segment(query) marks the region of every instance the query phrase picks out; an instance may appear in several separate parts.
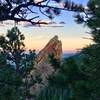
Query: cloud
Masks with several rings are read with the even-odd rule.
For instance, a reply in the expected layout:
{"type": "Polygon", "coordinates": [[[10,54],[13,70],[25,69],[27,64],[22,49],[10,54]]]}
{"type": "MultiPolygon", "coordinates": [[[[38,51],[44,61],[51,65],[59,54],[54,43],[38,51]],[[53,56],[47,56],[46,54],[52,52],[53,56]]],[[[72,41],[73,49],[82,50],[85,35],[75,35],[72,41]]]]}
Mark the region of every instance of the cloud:
{"type": "Polygon", "coordinates": [[[52,21],[50,22],[48,23],[50,24],[56,24],[56,22],[52,21]]]}
{"type": "Polygon", "coordinates": [[[2,27],[6,26],[4,24],[0,23],[0,26],[2,27]]]}
{"type": "Polygon", "coordinates": [[[58,24],[53,25],[47,26],[50,27],[54,28],[59,27],[63,27],[65,26],[58,24]]]}
{"type": "Polygon", "coordinates": [[[67,24],[63,21],[62,21],[60,22],[58,23],[60,24],[67,24]]]}
{"type": "Polygon", "coordinates": [[[19,25],[20,25],[27,28],[29,27],[33,27],[33,25],[31,23],[27,22],[20,22],[19,25]]]}
{"type": "Polygon", "coordinates": [[[45,20],[43,21],[49,23],[48,24],[44,24],[43,26],[43,24],[39,26],[42,27],[64,27],[63,23],[64,24],[66,23],[63,21],[56,23],[58,22],[54,21],[47,20],[45,21],[45,20]]]}
{"type": "Polygon", "coordinates": [[[10,25],[14,25],[14,21],[11,21],[10,20],[6,21],[0,22],[0,26],[5,26],[10,25]]]}
{"type": "Polygon", "coordinates": [[[67,24],[63,21],[59,22],[58,23],[54,21],[48,20],[40,20],[40,22],[44,22],[48,24],[42,24],[34,26],[30,23],[28,22],[20,22],[20,26],[21,25],[24,27],[64,27],[64,24],[67,24]]]}
{"type": "Polygon", "coordinates": [[[36,3],[43,1],[44,0],[35,0],[36,3]]]}
{"type": "MultiPolygon", "coordinates": [[[[17,24],[27,28],[30,27],[34,27],[45,26],[45,23],[43,26],[43,24],[39,25],[40,24],[35,25],[31,25],[33,24],[29,22],[20,22],[17,24]]],[[[48,23],[46,25],[49,24],[50,21],[48,20],[42,20],[38,21],[41,23],[42,22],[48,23]]]]}
{"type": "MultiPolygon", "coordinates": [[[[40,24],[33,26],[31,23],[27,22],[22,22],[24,21],[18,22],[19,27],[20,26],[22,26],[26,28],[33,27],[63,27],[65,23],[64,21],[59,22],[48,20],[41,20],[38,22],[44,22],[48,24],[42,24],[38,25],[40,24]]],[[[2,27],[12,25],[12,26],[16,23],[13,21],[4,21],[0,23],[1,28],[2,27]]]]}

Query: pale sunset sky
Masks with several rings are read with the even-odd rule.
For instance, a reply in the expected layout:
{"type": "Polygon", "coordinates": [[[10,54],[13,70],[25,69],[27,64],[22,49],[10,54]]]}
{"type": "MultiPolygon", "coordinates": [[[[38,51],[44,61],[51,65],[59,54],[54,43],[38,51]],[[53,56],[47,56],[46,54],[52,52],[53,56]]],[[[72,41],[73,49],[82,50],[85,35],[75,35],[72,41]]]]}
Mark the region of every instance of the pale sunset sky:
{"type": "MultiPolygon", "coordinates": [[[[90,42],[91,44],[91,41],[87,39],[82,38],[85,37],[91,37],[85,32],[89,32],[89,29],[88,28],[81,25],[76,24],[74,20],[74,16],[73,18],[74,13],[70,12],[63,11],[60,16],[57,17],[52,20],[55,21],[56,21],[57,25],[53,25],[58,27],[32,27],[34,26],[28,27],[24,27],[20,25],[20,27],[18,24],[18,27],[23,34],[24,34],[26,39],[25,38],[26,49],[36,49],[38,51],[42,49],[47,43],[50,39],[56,35],[58,35],[60,40],[62,41],[62,47],[64,52],[75,52],[76,50],[81,48],[89,44],[90,42]],[[59,23],[61,22],[65,22],[65,24],[58,24],[59,23]],[[64,27],[61,27],[62,26],[64,27]]],[[[12,28],[13,25],[0,25],[0,35],[3,34],[7,33],[7,30],[12,28]]],[[[86,4],[88,0],[72,0],[77,3],[81,3],[85,5],[86,5],[86,4]]],[[[45,16],[43,16],[44,20],[48,20],[46,17],[46,19],[45,18],[45,16]]]]}

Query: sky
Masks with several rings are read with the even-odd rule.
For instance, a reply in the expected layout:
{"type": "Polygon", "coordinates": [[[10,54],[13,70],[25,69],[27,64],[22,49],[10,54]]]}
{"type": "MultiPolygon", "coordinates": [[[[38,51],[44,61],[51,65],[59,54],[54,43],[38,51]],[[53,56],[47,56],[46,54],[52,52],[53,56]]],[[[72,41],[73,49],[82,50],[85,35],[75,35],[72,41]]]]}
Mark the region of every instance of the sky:
{"type": "MultiPolygon", "coordinates": [[[[58,27],[32,27],[34,26],[28,27],[18,26],[18,27],[20,30],[25,36],[25,42],[24,40],[26,47],[26,49],[37,49],[35,50],[40,51],[47,43],[50,39],[56,35],[58,35],[59,39],[63,42],[62,43],[63,52],[75,52],[79,49],[80,49],[85,46],[91,43],[91,41],[87,39],[84,39],[84,37],[91,37],[86,32],[90,31],[89,30],[88,28],[81,25],[76,24],[74,20],[74,16],[73,18],[74,13],[70,12],[63,11],[60,16],[57,17],[52,20],[52,21],[56,21],[56,23],[59,23],[55,25],[58,27]],[[65,24],[63,24],[63,28],[62,26],[61,28],[62,25],[60,25],[58,24],[61,22],[65,22],[65,24]]],[[[3,34],[7,33],[7,30],[12,28],[12,25],[4,25],[6,26],[1,25],[0,28],[0,35],[3,34]]],[[[86,5],[86,4],[88,0],[72,0],[77,3],[81,3],[85,5],[86,5]]],[[[42,17],[45,19],[45,18],[43,15],[42,17]]]]}

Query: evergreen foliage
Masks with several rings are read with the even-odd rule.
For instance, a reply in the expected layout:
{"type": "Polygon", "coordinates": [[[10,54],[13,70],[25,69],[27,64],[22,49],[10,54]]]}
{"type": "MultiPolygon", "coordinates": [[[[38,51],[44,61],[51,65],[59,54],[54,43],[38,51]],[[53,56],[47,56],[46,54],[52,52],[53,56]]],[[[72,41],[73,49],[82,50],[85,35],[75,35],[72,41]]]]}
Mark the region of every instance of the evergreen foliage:
{"type": "Polygon", "coordinates": [[[44,21],[40,21],[42,20],[41,17],[42,15],[50,19],[52,19],[56,16],[60,15],[61,14],[61,10],[71,11],[78,12],[82,12],[84,9],[82,5],[78,4],[75,3],[70,1],[70,0],[43,0],[39,1],[33,0],[0,0],[0,21],[11,20],[15,21],[17,23],[21,21],[28,22],[32,24],[33,25],[38,25],[40,26],[42,24],[47,24],[45,25],[50,24],[44,21]],[[63,7],[62,7],[58,4],[63,4],[63,7]],[[40,10],[36,10],[36,8],[38,9],[40,10]],[[59,6],[54,6],[57,5],[59,6]],[[56,5],[53,5],[54,4],[56,5]]]}
{"type": "MultiPolygon", "coordinates": [[[[82,9],[82,7],[78,8],[78,14],[74,17],[76,17],[76,21],[79,25],[83,23],[91,29],[90,33],[92,37],[92,39],[94,43],[83,48],[81,52],[80,51],[81,59],[78,64],[75,58],[73,57],[66,59],[60,63],[59,61],[52,56],[50,56],[50,62],[52,66],[54,66],[56,72],[48,79],[49,81],[49,85],[42,91],[41,92],[36,99],[39,100],[100,100],[100,1],[98,0],[89,0],[88,4],[87,5],[88,9],[82,9]],[[84,12],[86,16],[85,17],[83,13],[79,13],[82,11],[84,12]]],[[[24,84],[22,81],[22,77],[27,75],[27,71],[28,72],[32,69],[27,66],[29,66],[33,65],[33,62],[29,62],[36,56],[34,52],[35,51],[30,51],[30,55],[24,54],[24,46],[25,46],[23,42],[24,38],[23,34],[21,34],[17,27],[15,27],[11,29],[13,30],[9,30],[7,35],[5,36],[7,37],[1,36],[0,37],[0,45],[1,49],[0,58],[0,100],[6,100],[6,97],[8,98],[7,100],[25,100],[29,95],[29,85],[27,85],[27,81],[26,79],[24,84]],[[16,66],[15,68],[10,64],[7,63],[8,60],[14,62],[16,66]],[[23,92],[20,93],[19,90],[23,92]],[[25,68],[28,67],[29,69],[25,68]]],[[[65,6],[70,7],[67,9],[71,9],[73,8],[69,8],[73,6],[75,12],[75,8],[76,8],[74,4],[72,6],[68,6],[67,2],[65,6]]],[[[57,15],[61,12],[59,12],[54,9],[54,11],[57,15]]],[[[49,9],[48,7],[47,12],[49,14],[50,14],[49,9]]],[[[59,2],[61,1],[56,1],[59,2]]]]}
{"type": "Polygon", "coordinates": [[[21,34],[21,33],[17,27],[13,27],[12,29],[7,32],[6,36],[0,36],[0,100],[24,100],[32,96],[29,91],[30,85],[31,83],[33,86],[34,82],[33,81],[29,84],[27,80],[27,76],[34,67],[34,65],[36,57],[35,50],[29,50],[29,51],[27,54],[25,51],[25,46],[23,41],[25,38],[23,34],[21,34]]]}
{"type": "MultiPolygon", "coordinates": [[[[86,10],[87,18],[83,18],[80,16],[78,16],[77,19],[78,24],[80,22],[80,17],[82,18],[82,21],[81,22],[85,24],[86,26],[90,28],[90,32],[92,39],[94,43],[83,48],[81,52],[82,55],[84,56],[83,59],[82,63],[80,65],[81,70],[87,77],[88,75],[87,81],[81,82],[82,86],[80,87],[75,88],[78,90],[78,89],[80,90],[78,94],[75,94],[75,98],[84,98],[86,95],[88,99],[83,99],[86,100],[99,100],[100,98],[100,79],[99,81],[100,73],[100,1],[98,0],[89,0],[88,4],[87,5],[88,8],[86,10]],[[81,92],[84,92],[84,95],[82,96],[81,92]],[[81,89],[82,87],[86,87],[85,89],[81,89]]],[[[79,83],[78,85],[80,85],[79,83]]]]}
{"type": "Polygon", "coordinates": [[[6,64],[6,58],[1,52],[0,56],[0,60],[1,58],[0,63],[0,100],[22,100],[20,94],[20,88],[19,87],[21,86],[22,82],[21,77],[17,75],[16,76],[16,71],[11,66],[6,64]]]}
{"type": "Polygon", "coordinates": [[[8,64],[15,68],[17,74],[21,74],[21,76],[24,76],[27,72],[28,71],[33,68],[35,59],[36,57],[35,50],[29,50],[29,52],[27,53],[25,53],[26,49],[25,51],[25,45],[23,41],[25,40],[25,38],[23,34],[21,33],[17,27],[13,27],[10,31],[9,29],[6,35],[7,36],[2,36],[1,34],[0,39],[0,44],[1,52],[6,56],[6,60],[7,64],[8,64]]]}

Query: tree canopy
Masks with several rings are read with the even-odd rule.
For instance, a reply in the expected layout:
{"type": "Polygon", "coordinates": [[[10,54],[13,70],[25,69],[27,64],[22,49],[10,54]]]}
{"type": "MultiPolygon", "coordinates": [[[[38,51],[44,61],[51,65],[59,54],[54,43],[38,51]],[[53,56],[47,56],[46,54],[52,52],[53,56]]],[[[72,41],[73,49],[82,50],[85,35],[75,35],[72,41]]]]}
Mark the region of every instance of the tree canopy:
{"type": "Polygon", "coordinates": [[[64,0],[0,0],[0,21],[11,20],[15,21],[16,22],[24,21],[32,23],[33,25],[48,24],[47,22],[43,21],[41,21],[41,15],[47,16],[46,17],[51,19],[60,14],[61,10],[71,11],[78,12],[84,12],[84,9],[82,5],[80,4],[75,4],[75,3],[68,0],[62,1],[64,0]]]}
{"type": "Polygon", "coordinates": [[[27,80],[28,75],[30,72],[34,67],[35,59],[36,59],[36,55],[35,50],[30,50],[26,52],[24,42],[25,37],[24,36],[19,30],[17,27],[13,27],[10,31],[9,29],[7,33],[5,36],[1,35],[0,36],[0,100],[24,100],[29,97],[30,97],[30,91],[29,93],[30,85],[31,83],[33,86],[34,82],[33,83],[32,78],[30,84],[27,80]]]}

